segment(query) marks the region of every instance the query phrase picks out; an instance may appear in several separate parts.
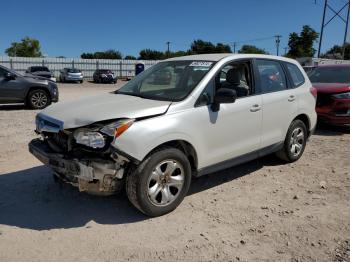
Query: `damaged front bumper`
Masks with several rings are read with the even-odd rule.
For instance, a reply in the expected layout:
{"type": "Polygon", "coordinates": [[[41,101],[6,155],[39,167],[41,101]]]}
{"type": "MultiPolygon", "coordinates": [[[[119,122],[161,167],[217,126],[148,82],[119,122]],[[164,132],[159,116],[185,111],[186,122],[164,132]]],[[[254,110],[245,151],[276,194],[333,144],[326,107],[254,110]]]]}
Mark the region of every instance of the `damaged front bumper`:
{"type": "Polygon", "coordinates": [[[40,139],[34,139],[29,144],[29,151],[44,164],[52,168],[56,175],[64,181],[77,187],[82,191],[93,194],[104,195],[110,195],[118,193],[122,188],[124,183],[123,176],[124,178],[125,167],[128,161],[125,157],[119,156],[121,157],[115,156],[116,160],[94,159],[78,159],[70,158],[62,154],[54,152],[47,144],[46,142],[40,139]]]}

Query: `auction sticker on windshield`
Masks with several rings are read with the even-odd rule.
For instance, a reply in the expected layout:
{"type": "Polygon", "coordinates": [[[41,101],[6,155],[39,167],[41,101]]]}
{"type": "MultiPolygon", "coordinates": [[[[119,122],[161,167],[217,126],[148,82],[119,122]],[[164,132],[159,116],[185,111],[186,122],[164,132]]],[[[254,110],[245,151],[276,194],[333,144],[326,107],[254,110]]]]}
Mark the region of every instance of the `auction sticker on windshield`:
{"type": "Polygon", "coordinates": [[[212,62],[195,61],[193,62],[188,66],[195,67],[209,67],[214,63],[212,62]]]}

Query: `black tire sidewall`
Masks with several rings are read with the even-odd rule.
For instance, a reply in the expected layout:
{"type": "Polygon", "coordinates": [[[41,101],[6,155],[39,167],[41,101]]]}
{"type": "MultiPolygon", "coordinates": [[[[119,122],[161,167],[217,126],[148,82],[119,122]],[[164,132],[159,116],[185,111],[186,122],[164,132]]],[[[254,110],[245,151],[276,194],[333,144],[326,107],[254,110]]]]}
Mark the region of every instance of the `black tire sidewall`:
{"type": "Polygon", "coordinates": [[[292,162],[296,161],[301,158],[301,157],[303,154],[306,147],[307,135],[307,129],[303,121],[299,120],[294,120],[291,124],[288,130],[284,146],[285,153],[289,161],[292,162]],[[289,147],[290,147],[290,142],[293,131],[298,127],[302,129],[304,133],[304,138],[302,150],[298,156],[294,156],[291,151],[289,147]]]}
{"type": "Polygon", "coordinates": [[[138,185],[136,189],[136,192],[139,204],[144,213],[151,216],[158,216],[163,215],[172,211],[182,202],[188,191],[190,186],[191,180],[191,167],[189,162],[187,158],[183,152],[179,150],[174,148],[170,148],[156,152],[146,159],[146,162],[137,169],[138,177],[138,185]],[[156,206],[151,203],[147,195],[148,187],[148,180],[154,167],[162,161],[167,159],[173,159],[180,162],[184,169],[185,175],[185,179],[184,184],[176,200],[170,204],[166,206],[156,206]]]}
{"type": "Polygon", "coordinates": [[[28,105],[33,109],[43,109],[47,107],[51,103],[51,99],[47,91],[40,89],[36,89],[32,91],[28,94],[28,96],[27,101],[28,99],[28,105]],[[31,98],[35,93],[39,92],[40,92],[46,95],[47,99],[47,103],[42,107],[38,107],[32,104],[31,98]]]}

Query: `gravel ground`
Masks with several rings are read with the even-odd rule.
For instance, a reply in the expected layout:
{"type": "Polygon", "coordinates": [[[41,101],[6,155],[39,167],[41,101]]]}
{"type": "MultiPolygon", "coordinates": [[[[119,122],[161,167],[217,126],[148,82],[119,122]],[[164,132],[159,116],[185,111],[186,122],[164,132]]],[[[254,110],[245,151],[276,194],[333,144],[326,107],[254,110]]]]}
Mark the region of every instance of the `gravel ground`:
{"type": "MultiPolygon", "coordinates": [[[[178,208],[169,215],[151,219],[141,214],[129,204],[125,195],[118,197],[96,197],[77,192],[74,188],[54,183],[49,169],[40,164],[27,150],[27,144],[34,136],[34,117],[37,112],[16,106],[0,106],[0,261],[190,261],[350,261],[350,128],[321,127],[310,140],[303,157],[298,162],[286,165],[270,156],[194,180],[189,194],[178,208]]],[[[116,85],[85,84],[59,84],[61,102],[116,89],[116,85]]]]}

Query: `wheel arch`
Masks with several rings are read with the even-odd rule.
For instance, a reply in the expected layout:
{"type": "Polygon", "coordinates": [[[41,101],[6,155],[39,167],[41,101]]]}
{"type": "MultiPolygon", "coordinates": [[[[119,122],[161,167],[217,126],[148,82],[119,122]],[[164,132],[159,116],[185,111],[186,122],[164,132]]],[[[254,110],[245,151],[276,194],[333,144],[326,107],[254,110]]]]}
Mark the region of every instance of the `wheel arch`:
{"type": "Polygon", "coordinates": [[[169,147],[176,148],[183,152],[185,154],[189,161],[191,166],[192,171],[196,172],[198,167],[198,158],[197,153],[193,145],[190,143],[184,140],[179,139],[177,140],[171,140],[163,143],[157,146],[150,151],[145,157],[146,158],[150,155],[156,151],[160,150],[163,148],[169,147]]]}
{"type": "Polygon", "coordinates": [[[311,122],[309,118],[306,114],[300,114],[294,118],[293,121],[298,120],[302,121],[305,125],[307,129],[308,135],[309,137],[310,133],[311,122]]]}
{"type": "Polygon", "coordinates": [[[45,91],[49,96],[51,100],[52,99],[51,94],[48,89],[48,88],[41,86],[33,86],[29,87],[25,95],[25,99],[27,100],[28,96],[30,93],[31,92],[35,90],[41,90],[45,91]]]}

